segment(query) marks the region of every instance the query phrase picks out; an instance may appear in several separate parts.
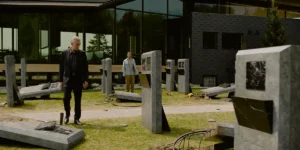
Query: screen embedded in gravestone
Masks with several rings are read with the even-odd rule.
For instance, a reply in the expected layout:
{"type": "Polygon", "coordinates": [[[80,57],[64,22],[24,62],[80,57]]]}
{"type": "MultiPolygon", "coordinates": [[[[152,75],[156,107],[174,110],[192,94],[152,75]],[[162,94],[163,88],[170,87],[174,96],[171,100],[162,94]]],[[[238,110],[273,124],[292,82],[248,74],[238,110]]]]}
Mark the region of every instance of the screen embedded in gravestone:
{"type": "Polygon", "coordinates": [[[247,62],[246,65],[246,89],[255,90],[264,91],[265,89],[265,83],[266,77],[265,79],[266,73],[266,62],[264,61],[253,61],[251,62],[247,62]]]}

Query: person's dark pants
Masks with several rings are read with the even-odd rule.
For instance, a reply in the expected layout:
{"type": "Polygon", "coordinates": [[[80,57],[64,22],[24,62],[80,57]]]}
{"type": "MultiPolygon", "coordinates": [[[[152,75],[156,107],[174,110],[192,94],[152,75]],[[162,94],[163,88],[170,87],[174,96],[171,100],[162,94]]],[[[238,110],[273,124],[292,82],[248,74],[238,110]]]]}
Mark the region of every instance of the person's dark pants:
{"type": "Polygon", "coordinates": [[[75,78],[70,78],[70,80],[68,84],[64,87],[64,106],[66,113],[66,117],[70,117],[70,112],[71,108],[70,104],[71,96],[71,92],[73,91],[75,99],[75,114],[74,119],[75,119],[79,120],[81,116],[81,106],[82,90],[83,86],[82,82],[77,82],[81,80],[79,80],[75,78]]]}

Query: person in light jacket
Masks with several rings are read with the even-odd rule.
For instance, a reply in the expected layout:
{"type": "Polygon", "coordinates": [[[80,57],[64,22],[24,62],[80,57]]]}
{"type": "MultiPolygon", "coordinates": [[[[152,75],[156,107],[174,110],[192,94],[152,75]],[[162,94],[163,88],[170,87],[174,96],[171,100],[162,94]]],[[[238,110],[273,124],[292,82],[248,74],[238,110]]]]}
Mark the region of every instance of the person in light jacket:
{"type": "Polygon", "coordinates": [[[132,57],[132,53],[130,52],[127,53],[127,57],[123,62],[122,70],[123,74],[124,78],[125,76],[126,87],[126,91],[129,92],[129,91],[133,93],[134,91],[135,76],[138,75],[138,70],[137,70],[135,61],[132,57]]]}

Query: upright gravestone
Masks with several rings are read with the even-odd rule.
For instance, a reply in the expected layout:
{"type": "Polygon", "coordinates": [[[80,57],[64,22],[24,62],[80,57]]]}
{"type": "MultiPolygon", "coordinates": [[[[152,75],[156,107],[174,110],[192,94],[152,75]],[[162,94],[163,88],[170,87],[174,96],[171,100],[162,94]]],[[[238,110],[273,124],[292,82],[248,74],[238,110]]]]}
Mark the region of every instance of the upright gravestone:
{"type": "Polygon", "coordinates": [[[169,91],[174,91],[175,89],[175,60],[168,59],[166,63],[166,89],[169,91]]]}
{"type": "Polygon", "coordinates": [[[191,92],[190,90],[189,75],[189,59],[178,59],[178,65],[177,69],[178,75],[178,91],[182,93],[187,94],[191,92]]]}
{"type": "Polygon", "coordinates": [[[162,92],[161,85],[162,79],[161,72],[162,58],[161,51],[153,51],[142,54],[141,58],[142,64],[142,71],[140,75],[140,81],[142,85],[142,118],[143,126],[147,129],[153,133],[161,133],[164,131],[170,131],[169,127],[162,105],[162,92]]]}
{"type": "Polygon", "coordinates": [[[15,63],[15,61],[14,56],[10,55],[6,55],[4,59],[5,63],[5,69],[6,81],[7,99],[7,103],[9,107],[13,107],[16,105],[23,105],[24,103],[25,102],[21,99],[20,98],[19,94],[19,90],[16,83],[15,63]]]}
{"type": "Polygon", "coordinates": [[[102,92],[105,93],[106,93],[105,88],[106,90],[106,77],[104,69],[105,71],[105,59],[102,59],[102,66],[101,70],[102,74],[102,78],[101,83],[102,81],[101,85],[102,83],[102,92]]]}
{"type": "Polygon", "coordinates": [[[26,87],[26,77],[27,69],[26,60],[27,59],[23,58],[21,60],[21,87],[26,87]]]}
{"type": "Polygon", "coordinates": [[[106,80],[105,84],[106,88],[105,87],[106,96],[108,96],[112,94],[112,60],[110,58],[106,58],[105,63],[105,82],[106,80]]]}
{"type": "Polygon", "coordinates": [[[295,46],[288,45],[283,46],[239,51],[236,56],[236,74],[235,78],[236,90],[233,101],[237,122],[235,126],[234,137],[234,149],[239,150],[296,150],[300,149],[300,115],[300,96],[299,92],[300,86],[300,46],[295,46]]]}

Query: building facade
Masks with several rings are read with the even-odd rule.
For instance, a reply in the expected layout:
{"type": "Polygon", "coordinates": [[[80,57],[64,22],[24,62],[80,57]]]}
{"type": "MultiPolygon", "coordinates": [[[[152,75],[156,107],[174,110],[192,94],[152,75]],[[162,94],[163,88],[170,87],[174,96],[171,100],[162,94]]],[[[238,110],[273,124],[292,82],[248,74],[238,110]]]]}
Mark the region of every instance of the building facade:
{"type": "MultiPolygon", "coordinates": [[[[21,58],[26,58],[28,63],[35,64],[58,64],[60,53],[69,47],[71,37],[77,34],[82,40],[81,49],[87,52],[89,64],[100,64],[102,58],[111,57],[114,65],[120,65],[129,50],[133,53],[139,65],[141,53],[153,50],[162,50],[163,64],[168,59],[190,58],[191,62],[190,68],[191,72],[191,83],[206,86],[212,86],[226,82],[234,82],[234,65],[236,52],[240,49],[261,47],[261,39],[265,29],[265,19],[270,2],[266,0],[251,1],[247,0],[49,0],[45,1],[29,0],[20,1],[14,0],[0,1],[0,64],[3,63],[4,56],[10,54],[15,55],[18,64],[21,58]]],[[[299,22],[295,18],[300,17],[299,8],[291,1],[278,0],[279,14],[283,19],[286,31],[287,44],[299,44],[299,22]]]]}

